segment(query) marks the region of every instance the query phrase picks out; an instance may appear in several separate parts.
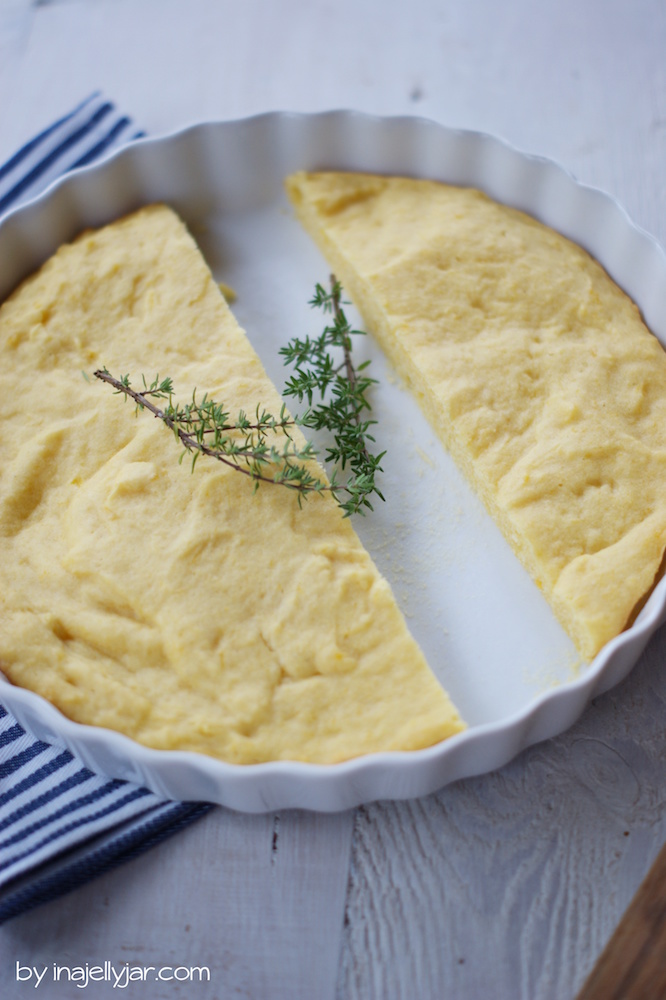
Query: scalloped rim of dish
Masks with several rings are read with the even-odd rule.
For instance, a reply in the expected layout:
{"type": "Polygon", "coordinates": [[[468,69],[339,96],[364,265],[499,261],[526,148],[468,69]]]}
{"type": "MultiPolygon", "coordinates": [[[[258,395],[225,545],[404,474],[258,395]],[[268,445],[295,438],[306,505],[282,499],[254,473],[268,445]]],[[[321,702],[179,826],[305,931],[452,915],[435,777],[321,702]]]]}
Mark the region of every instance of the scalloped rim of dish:
{"type": "MultiPolygon", "coordinates": [[[[296,169],[329,168],[412,174],[480,188],[497,200],[528,212],[589,250],[638,305],[651,331],[666,344],[666,255],[655,239],[635,225],[612,196],[582,184],[553,160],[523,153],[503,140],[482,132],[453,129],[420,117],[379,117],[345,109],[309,114],[276,111],[228,122],[202,122],[160,137],[141,139],[98,163],[69,173],[28,203],[7,213],[0,225],[0,256],[7,242],[15,251],[4,271],[0,299],[83,225],[99,225],[142,203],[141,186],[150,188],[153,201],[168,196],[168,190],[191,164],[211,161],[216,144],[228,143],[260,153],[263,144],[278,143],[285,174],[296,169]],[[113,198],[100,198],[100,191],[117,180],[113,198]]],[[[284,808],[303,808],[325,812],[341,811],[377,799],[402,799],[426,795],[453,781],[500,768],[528,746],[561,733],[575,722],[591,699],[625,679],[666,614],[666,579],[661,579],[632,626],[608,643],[580,676],[535,698],[526,708],[498,722],[477,725],[437,745],[419,751],[378,753],[331,765],[284,761],[238,766],[196,753],[150,749],[115,731],[73,722],[37,694],[3,681],[0,698],[23,726],[42,740],[64,744],[94,770],[139,783],[170,799],[211,801],[244,812],[262,812],[284,808]]],[[[258,168],[257,185],[264,183],[258,168]]]]}

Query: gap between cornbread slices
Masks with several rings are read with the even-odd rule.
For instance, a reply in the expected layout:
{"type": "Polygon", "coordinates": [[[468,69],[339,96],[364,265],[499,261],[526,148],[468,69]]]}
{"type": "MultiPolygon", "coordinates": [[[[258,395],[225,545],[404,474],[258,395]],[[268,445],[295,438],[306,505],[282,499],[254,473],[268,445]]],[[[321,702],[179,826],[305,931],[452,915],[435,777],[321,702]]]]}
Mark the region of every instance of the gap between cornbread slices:
{"type": "Polygon", "coordinates": [[[277,415],[282,402],[181,220],[166,206],[150,206],[64,246],[0,307],[0,540],[0,667],[12,682],[38,692],[76,721],[109,727],[156,748],[196,750],[239,764],[278,759],[333,762],[376,751],[414,749],[430,745],[464,728],[409,632],[388,586],[331,496],[312,497],[300,510],[294,492],[265,484],[255,494],[248,478],[212,460],[202,459],[193,474],[178,462],[179,445],[161,423],[80,373],[104,366],[117,375],[171,375],[178,399],[186,401],[195,388],[226,404],[232,417],[241,409],[251,415],[259,404],[277,415]]]}
{"type": "Polygon", "coordinates": [[[584,250],[525,214],[495,203],[480,192],[427,180],[338,172],[297,173],[287,178],[286,189],[300,222],[314,239],[401,376],[410,387],[434,426],[585,658],[590,660],[604,644],[625,628],[660,576],[666,543],[666,353],[642,321],[637,307],[584,250]]]}

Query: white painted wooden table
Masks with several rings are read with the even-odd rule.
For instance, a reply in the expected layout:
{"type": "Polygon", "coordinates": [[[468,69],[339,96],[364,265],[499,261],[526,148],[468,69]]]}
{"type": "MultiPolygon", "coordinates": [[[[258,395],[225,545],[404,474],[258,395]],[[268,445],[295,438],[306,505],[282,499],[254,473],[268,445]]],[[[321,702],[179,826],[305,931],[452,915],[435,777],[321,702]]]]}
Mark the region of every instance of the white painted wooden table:
{"type": "MultiPolygon", "coordinates": [[[[149,997],[377,1000],[566,1000],[574,997],[666,837],[666,632],[661,630],[626,683],[593,703],[572,731],[529,750],[498,773],[458,783],[420,801],[372,804],[346,814],[329,816],[292,812],[256,817],[220,809],[139,859],[64,897],[0,927],[0,994],[4,999],[29,995],[35,984],[16,982],[14,966],[138,962],[154,966],[207,965],[210,983],[133,983],[125,995],[149,997]]],[[[0,0],[0,162],[34,132],[99,87],[154,135],[203,119],[239,117],[273,108],[310,111],[346,106],[384,114],[419,113],[449,125],[491,131],[525,150],[555,158],[582,180],[610,191],[638,223],[666,243],[666,4],[659,0],[409,0],[74,0],[0,0]]],[[[99,983],[79,992],[90,997],[110,997],[111,984],[99,983]]],[[[80,995],[49,982],[45,997],[80,995]]]]}

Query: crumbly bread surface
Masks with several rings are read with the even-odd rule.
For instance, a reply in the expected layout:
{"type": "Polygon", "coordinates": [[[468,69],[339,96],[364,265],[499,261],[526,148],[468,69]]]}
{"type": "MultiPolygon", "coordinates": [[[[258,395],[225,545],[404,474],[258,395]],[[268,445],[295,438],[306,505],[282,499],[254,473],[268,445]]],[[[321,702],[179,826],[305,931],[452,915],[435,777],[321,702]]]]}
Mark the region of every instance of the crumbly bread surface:
{"type": "Polygon", "coordinates": [[[590,658],[624,628],[659,576],[666,543],[666,352],[642,321],[637,307],[584,250],[521,212],[497,204],[479,192],[424,180],[337,172],[299,173],[287,179],[287,190],[297,214],[364,315],[364,319],[423,406],[432,423],[482,498],[585,658],[590,658]]]}
{"type": "Polygon", "coordinates": [[[0,667],[13,682],[38,692],[75,720],[116,729],[152,747],[196,750],[238,763],[285,759],[332,762],[375,751],[420,748],[460,731],[462,723],[409,633],[389,588],[331,497],[313,498],[300,510],[293,492],[265,484],[254,495],[248,478],[204,458],[191,474],[188,462],[178,464],[179,446],[158,420],[118,398],[108,386],[80,374],[105,366],[115,375],[130,373],[134,385],[158,372],[172,376],[178,400],[187,401],[195,387],[229,406],[230,413],[254,413],[258,403],[277,414],[282,403],[181,220],[165,206],[151,206],[63,247],[0,308],[0,547],[0,667]]]}

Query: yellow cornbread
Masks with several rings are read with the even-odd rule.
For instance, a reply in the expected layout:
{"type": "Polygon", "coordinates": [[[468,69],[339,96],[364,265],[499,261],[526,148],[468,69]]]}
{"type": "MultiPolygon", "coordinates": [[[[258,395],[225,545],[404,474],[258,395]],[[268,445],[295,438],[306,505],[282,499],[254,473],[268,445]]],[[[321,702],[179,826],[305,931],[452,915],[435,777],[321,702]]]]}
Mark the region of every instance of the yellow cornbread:
{"type": "Polygon", "coordinates": [[[0,308],[0,668],[13,682],[40,693],[74,720],[110,727],[153,747],[197,750],[240,764],[280,759],[332,762],[375,751],[425,747],[461,729],[463,725],[407,629],[389,588],[333,500],[322,494],[299,508],[294,492],[265,484],[255,494],[248,478],[210,459],[202,459],[191,475],[188,461],[178,464],[179,446],[160,421],[122,401],[108,386],[80,374],[105,366],[115,375],[129,373],[135,385],[159,372],[172,377],[178,399],[186,402],[195,387],[237,412],[254,413],[258,403],[277,415],[281,401],[182,222],[165,206],[151,206],[63,247],[0,308]]]}
{"type": "Polygon", "coordinates": [[[666,352],[642,322],[638,309],[593,259],[578,246],[524,214],[495,203],[479,192],[424,180],[346,173],[298,173],[287,179],[287,191],[297,213],[436,428],[584,656],[591,659],[606,642],[623,630],[659,575],[666,542],[666,352]]]}

